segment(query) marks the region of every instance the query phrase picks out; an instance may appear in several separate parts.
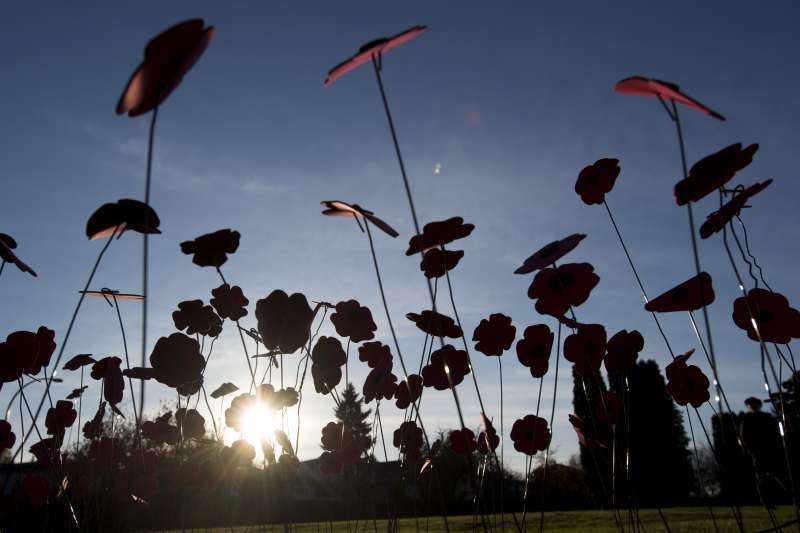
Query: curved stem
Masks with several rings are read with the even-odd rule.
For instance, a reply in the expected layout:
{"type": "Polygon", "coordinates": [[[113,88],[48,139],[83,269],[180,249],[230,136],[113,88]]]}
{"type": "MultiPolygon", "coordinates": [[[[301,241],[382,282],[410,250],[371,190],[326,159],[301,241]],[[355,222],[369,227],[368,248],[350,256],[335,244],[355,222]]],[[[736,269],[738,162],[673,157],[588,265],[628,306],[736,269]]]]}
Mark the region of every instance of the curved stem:
{"type": "MultiPolygon", "coordinates": [[[[116,235],[116,228],[109,237],[100,252],[95,262],[74,310],[69,323],[68,327],[57,356],[53,365],[54,368],[58,368],[70,335],[80,309],[84,300],[86,292],[89,288],[104,255],[116,235]]],[[[47,380],[45,390],[38,404],[33,420],[33,425],[40,415],[44,404],[45,399],[49,397],[49,391],[51,380],[47,380]]],[[[17,450],[12,458],[12,462],[21,451],[31,433],[31,429],[25,435],[17,450]]]]}
{"type": "Polygon", "coordinates": [[[553,399],[551,407],[551,411],[549,421],[549,425],[551,433],[551,437],[545,452],[542,477],[541,507],[540,514],[540,532],[544,532],[544,515],[547,471],[549,458],[550,446],[552,442],[552,436],[555,407],[557,396],[559,367],[561,346],[562,323],[558,320],[557,333],[556,362],[553,391],[553,399]]]}

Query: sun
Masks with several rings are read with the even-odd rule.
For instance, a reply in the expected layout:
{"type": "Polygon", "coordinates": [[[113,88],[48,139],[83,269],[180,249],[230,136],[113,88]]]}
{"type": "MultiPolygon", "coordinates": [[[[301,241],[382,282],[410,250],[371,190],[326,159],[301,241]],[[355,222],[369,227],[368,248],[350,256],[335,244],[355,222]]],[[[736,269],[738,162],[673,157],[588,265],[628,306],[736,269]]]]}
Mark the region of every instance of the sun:
{"type": "Polygon", "coordinates": [[[274,437],[273,413],[263,403],[257,403],[245,411],[242,416],[241,421],[242,432],[240,433],[230,428],[226,428],[224,436],[225,443],[229,444],[234,441],[240,439],[244,439],[254,446],[256,450],[260,450],[264,440],[272,441],[274,437]]]}

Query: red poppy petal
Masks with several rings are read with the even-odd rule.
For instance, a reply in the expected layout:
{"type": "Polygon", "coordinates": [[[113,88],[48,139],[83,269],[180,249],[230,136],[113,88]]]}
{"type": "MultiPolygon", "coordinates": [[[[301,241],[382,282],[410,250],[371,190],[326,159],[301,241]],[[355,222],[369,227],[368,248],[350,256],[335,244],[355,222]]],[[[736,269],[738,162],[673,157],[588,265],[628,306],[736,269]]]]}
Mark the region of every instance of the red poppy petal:
{"type": "Polygon", "coordinates": [[[714,301],[715,297],[712,285],[712,278],[707,272],[701,272],[699,275],[695,276],[664,293],[655,298],[645,305],[646,310],[652,312],[661,312],[694,311],[710,304],[714,301]]]}

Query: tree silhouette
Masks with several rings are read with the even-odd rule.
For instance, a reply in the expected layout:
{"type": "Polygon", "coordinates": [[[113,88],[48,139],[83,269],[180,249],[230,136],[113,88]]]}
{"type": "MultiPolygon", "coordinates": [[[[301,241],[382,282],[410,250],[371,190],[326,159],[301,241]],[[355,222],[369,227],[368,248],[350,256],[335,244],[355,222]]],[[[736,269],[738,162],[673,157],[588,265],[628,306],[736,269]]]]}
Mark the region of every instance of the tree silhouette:
{"type": "Polygon", "coordinates": [[[338,406],[334,407],[334,412],[336,419],[344,424],[344,427],[349,429],[357,439],[368,439],[371,443],[371,432],[367,420],[371,413],[371,409],[364,410],[364,402],[357,392],[352,383],[348,383],[341,396],[341,400],[338,406]]]}
{"type": "MultiPolygon", "coordinates": [[[[628,414],[628,424],[623,417],[617,428],[617,465],[624,465],[626,448],[630,450],[630,468],[627,493],[636,499],[632,503],[642,506],[668,506],[685,504],[696,487],[687,437],[681,413],[667,390],[664,379],[656,362],[652,360],[638,361],[628,374],[628,389],[626,407],[628,414]]],[[[623,395],[622,377],[611,376],[610,381],[611,389],[623,395]]],[[[619,468],[617,474],[618,493],[624,489],[626,482],[623,469],[619,468]]]]}
{"type": "MultiPolygon", "coordinates": [[[[589,489],[590,495],[596,505],[605,507],[612,503],[610,498],[611,480],[611,445],[605,448],[588,449],[582,446],[580,450],[580,462],[589,489]]],[[[605,381],[598,371],[595,375],[597,379],[581,377],[573,368],[573,405],[574,413],[588,424],[592,431],[597,430],[597,434],[604,443],[610,443],[610,428],[603,427],[596,418],[594,407],[600,394],[606,391],[605,381]]]]}

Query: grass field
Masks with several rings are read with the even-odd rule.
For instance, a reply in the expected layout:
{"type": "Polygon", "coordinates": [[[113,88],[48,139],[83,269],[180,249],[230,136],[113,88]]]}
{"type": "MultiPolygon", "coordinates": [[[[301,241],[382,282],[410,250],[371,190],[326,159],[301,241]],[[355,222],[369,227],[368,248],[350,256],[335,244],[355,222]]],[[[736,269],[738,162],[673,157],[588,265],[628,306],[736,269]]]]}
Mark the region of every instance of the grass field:
{"type": "MultiPolygon", "coordinates": [[[[672,508],[662,510],[669,527],[668,531],[657,510],[649,509],[639,511],[638,531],[650,532],[738,532],[730,508],[713,508],[716,529],[708,508],[672,508]]],[[[566,512],[547,512],[544,516],[545,531],[605,533],[618,532],[611,511],[570,511],[566,512]]],[[[387,522],[383,520],[292,524],[290,529],[294,532],[310,533],[323,532],[382,533],[387,532],[387,522]]],[[[746,532],[769,530],[773,527],[766,511],[760,507],[746,507],[741,509],[746,532]]],[[[399,520],[399,531],[415,531],[444,532],[445,528],[442,517],[417,518],[399,520]]],[[[479,518],[475,523],[472,516],[455,516],[448,519],[450,531],[481,531],[482,527],[479,518]]],[[[262,526],[245,526],[213,529],[214,533],[274,532],[279,533],[285,529],[282,525],[266,525],[262,526]]],[[[487,517],[489,529],[496,532],[504,529],[509,533],[516,531],[511,515],[505,515],[505,528],[503,528],[498,514],[487,517]]],[[[778,524],[790,523],[795,517],[792,507],[780,507],[774,513],[778,524]]],[[[527,532],[539,532],[539,513],[529,513],[526,518],[527,532]]],[[[622,516],[624,531],[634,531],[630,516],[626,513],[622,516]]],[[[796,523],[787,526],[779,531],[800,531],[796,523]]]]}

